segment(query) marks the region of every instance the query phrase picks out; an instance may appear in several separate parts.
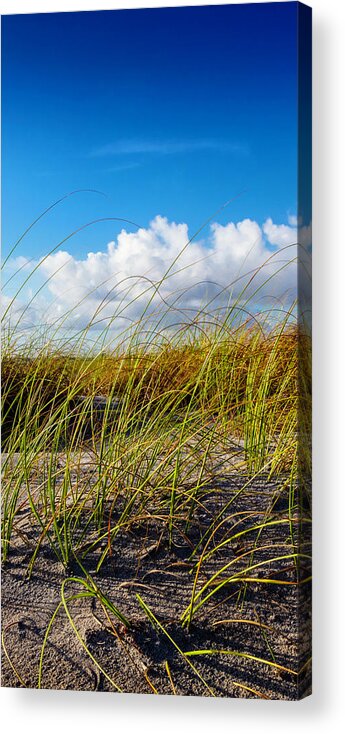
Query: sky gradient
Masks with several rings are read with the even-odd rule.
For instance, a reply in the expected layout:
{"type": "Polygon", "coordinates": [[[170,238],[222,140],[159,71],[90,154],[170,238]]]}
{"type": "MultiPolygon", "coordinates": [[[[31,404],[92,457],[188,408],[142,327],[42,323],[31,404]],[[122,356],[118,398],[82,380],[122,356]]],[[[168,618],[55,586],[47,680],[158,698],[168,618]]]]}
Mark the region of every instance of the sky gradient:
{"type": "MultiPolygon", "coordinates": [[[[192,233],[228,199],[235,199],[216,221],[224,223],[249,217],[261,223],[268,217],[286,223],[288,214],[296,213],[297,97],[297,2],[244,5],[6,16],[2,18],[3,246],[5,254],[33,219],[56,199],[75,189],[97,189],[107,196],[90,193],[75,195],[38,224],[22,244],[20,254],[37,257],[47,252],[67,234],[93,218],[111,216],[125,217],[146,227],[157,214],[188,225],[192,233]]],[[[70,249],[77,258],[102,247],[120,231],[120,225],[106,223],[90,228],[71,240],[70,249]]]]}
{"type": "Polygon", "coordinates": [[[3,189],[3,256],[10,255],[4,270],[4,311],[12,326],[29,329],[61,322],[73,333],[91,326],[94,332],[108,324],[117,335],[124,324],[135,324],[147,310],[154,320],[161,307],[169,308],[163,323],[171,325],[183,315],[187,322],[210,302],[216,313],[226,313],[229,304],[241,300],[241,313],[291,310],[297,295],[297,239],[309,249],[311,242],[310,211],[298,209],[297,191],[303,200],[303,176],[309,176],[310,168],[306,157],[298,159],[298,126],[302,130],[303,150],[309,152],[309,116],[301,117],[310,89],[309,63],[301,63],[306,73],[298,107],[298,58],[308,58],[308,13],[303,15],[298,2],[4,16],[2,26],[3,189]],[[306,24],[303,34],[297,35],[303,16],[306,24]],[[250,286],[242,293],[247,278],[250,286]],[[10,251],[20,237],[19,246],[10,251]]]}

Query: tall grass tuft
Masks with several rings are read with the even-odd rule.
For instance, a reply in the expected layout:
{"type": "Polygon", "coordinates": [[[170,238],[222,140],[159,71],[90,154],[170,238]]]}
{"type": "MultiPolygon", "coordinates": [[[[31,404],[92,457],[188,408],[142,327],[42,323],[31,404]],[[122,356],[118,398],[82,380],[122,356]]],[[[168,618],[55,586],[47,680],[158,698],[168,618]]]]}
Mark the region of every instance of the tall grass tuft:
{"type": "MultiPolygon", "coordinates": [[[[236,300],[231,299],[232,283],[221,300],[222,309],[214,298],[191,314],[171,303],[153,309],[153,295],[163,282],[147,285],[146,304],[138,321],[121,330],[124,305],[103,330],[94,326],[102,318],[102,305],[84,329],[72,336],[66,327],[69,313],[38,335],[21,329],[21,320],[4,322],[2,357],[2,438],[3,460],[2,517],[2,557],[5,564],[18,538],[17,517],[25,508],[37,532],[28,568],[29,575],[46,543],[68,571],[76,558],[83,565],[90,554],[97,556],[97,572],[110,557],[121,532],[129,533],[150,517],[170,551],[182,536],[189,542],[193,593],[179,621],[187,629],[221,589],[239,583],[242,591],[281,558],[292,563],[298,569],[305,556],[299,546],[298,518],[304,511],[310,473],[310,338],[298,322],[295,304],[278,312],[258,307],[259,295],[248,296],[246,282],[236,300]],[[218,478],[224,474],[234,475],[241,481],[237,496],[253,486],[258,478],[276,483],[276,492],[260,523],[256,517],[248,528],[222,533],[228,519],[240,520],[232,514],[232,500],[215,509],[206,526],[200,527],[198,513],[209,493],[219,491],[218,478]],[[255,538],[250,551],[242,550],[243,570],[239,573],[232,560],[220,566],[205,580],[203,569],[208,560],[217,558],[218,551],[244,539],[249,532],[255,538]],[[270,547],[259,543],[263,530],[279,522],[286,527],[285,547],[270,547]],[[289,505],[287,515],[279,520],[271,516],[280,491],[289,493],[289,505]],[[260,561],[255,555],[260,544],[260,561]]],[[[137,281],[121,283],[128,307],[137,300],[137,281]]],[[[140,604],[151,621],[158,621],[139,596],[140,604]]],[[[180,652],[191,667],[193,652],[180,652]]],[[[84,584],[87,594],[96,594],[86,578],[84,584]]],[[[274,579],[261,577],[261,583],[274,583],[274,579]]],[[[61,599],[69,615],[66,594],[61,599]]],[[[167,662],[170,684],[174,687],[167,662]]]]}

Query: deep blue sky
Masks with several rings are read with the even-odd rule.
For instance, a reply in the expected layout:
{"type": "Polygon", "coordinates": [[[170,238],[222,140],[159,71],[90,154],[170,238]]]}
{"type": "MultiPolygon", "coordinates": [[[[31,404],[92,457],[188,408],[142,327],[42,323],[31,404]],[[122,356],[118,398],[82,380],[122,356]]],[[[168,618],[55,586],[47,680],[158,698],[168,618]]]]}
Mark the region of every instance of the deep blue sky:
{"type": "MultiPolygon", "coordinates": [[[[146,226],[157,213],[188,224],[192,232],[227,199],[242,193],[216,220],[223,223],[249,217],[261,222],[269,216],[276,222],[286,222],[288,212],[296,213],[297,99],[297,57],[296,38],[298,2],[276,3],[204,7],[5,16],[2,20],[3,247],[5,252],[40,211],[72,189],[87,188],[102,190],[108,198],[87,192],[71,198],[42,221],[23,242],[17,254],[40,256],[56,245],[62,237],[89,220],[104,216],[122,216],[146,226]]],[[[77,257],[103,247],[120,229],[109,222],[91,228],[68,243],[68,250],[77,257]]]]}

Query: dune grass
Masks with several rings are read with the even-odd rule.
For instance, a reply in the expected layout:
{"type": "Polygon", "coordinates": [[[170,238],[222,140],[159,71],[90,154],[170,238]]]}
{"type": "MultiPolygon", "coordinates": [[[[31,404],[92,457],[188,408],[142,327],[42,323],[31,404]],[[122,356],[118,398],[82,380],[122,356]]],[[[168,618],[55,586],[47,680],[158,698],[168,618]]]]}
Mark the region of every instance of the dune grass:
{"type": "Polygon", "coordinates": [[[43,456],[49,456],[47,474],[39,493],[39,505],[44,492],[44,517],[33,496],[31,509],[44,528],[52,520],[51,530],[66,562],[72,542],[71,524],[78,521],[84,502],[79,492],[72,491],[70,477],[70,461],[77,463],[86,446],[91,447],[97,458],[97,475],[92,494],[93,517],[100,531],[105,524],[104,508],[109,500],[114,504],[114,493],[125,490],[131,496],[121,521],[128,522],[134,504],[142,511],[152,492],[161,494],[170,517],[169,534],[181,499],[178,488],[192,475],[195,486],[181,504],[190,524],[193,518],[193,503],[203,485],[213,445],[231,442],[239,449],[238,469],[247,475],[289,473],[296,467],[298,418],[297,361],[299,345],[297,332],[289,326],[276,328],[267,335],[244,324],[233,334],[209,334],[208,339],[179,346],[163,344],[153,352],[107,354],[95,357],[42,352],[34,355],[13,353],[10,343],[3,348],[2,375],[4,475],[3,506],[4,515],[3,556],[5,561],[10,545],[12,524],[21,487],[30,485],[30,474],[43,456]],[[94,398],[105,396],[102,412],[95,409],[94,398]],[[61,450],[67,455],[64,469],[58,467],[61,450]],[[64,542],[59,528],[62,522],[64,542]]]}
{"type": "MultiPolygon", "coordinates": [[[[27,572],[30,577],[43,546],[47,543],[68,573],[75,560],[83,569],[89,554],[97,555],[97,573],[111,555],[120,533],[133,531],[149,517],[156,522],[170,550],[182,534],[190,540],[190,573],[193,579],[191,597],[179,623],[189,631],[194,619],[224,586],[240,584],[242,590],[252,583],[275,583],[275,579],[264,571],[282,557],[295,567],[296,583],[300,582],[299,568],[305,557],[299,546],[298,522],[301,514],[308,516],[310,456],[310,338],[298,323],[295,305],[279,315],[261,311],[250,314],[245,284],[239,299],[221,312],[210,305],[178,323],[177,327],[165,328],[169,307],[160,315],[145,311],[137,323],[108,345],[105,332],[97,339],[102,348],[87,348],[87,331],[93,328],[93,320],[73,342],[58,324],[41,338],[19,338],[20,319],[13,328],[4,325],[2,355],[2,429],[3,469],[2,492],[2,559],[5,566],[17,537],[16,524],[17,514],[26,509],[38,530],[27,572]],[[241,494],[259,477],[277,481],[276,501],[281,490],[289,494],[289,509],[279,521],[266,512],[247,529],[235,529],[241,513],[234,513],[235,530],[224,537],[221,529],[232,515],[232,500],[216,511],[196,541],[192,531],[207,494],[214,490],[213,479],[222,473],[222,465],[241,478],[241,494]],[[255,539],[250,551],[242,551],[244,566],[240,575],[232,560],[222,565],[205,581],[202,571],[210,557],[216,559],[218,551],[250,534],[255,539]],[[267,559],[261,560],[265,545],[259,542],[264,529],[277,522],[286,525],[286,547],[266,547],[267,559]],[[91,476],[85,472],[85,456],[92,465],[91,476]],[[260,549],[260,561],[256,562],[256,544],[260,549]]],[[[85,594],[98,595],[89,577],[80,580],[85,594]]],[[[190,657],[206,651],[179,651],[194,670],[190,657]]],[[[156,620],[140,596],[140,605],[152,620],[156,620]]],[[[64,590],[61,604],[69,614],[64,590]]],[[[170,684],[174,687],[167,661],[170,684]]],[[[207,691],[213,687],[204,681],[207,691]]]]}

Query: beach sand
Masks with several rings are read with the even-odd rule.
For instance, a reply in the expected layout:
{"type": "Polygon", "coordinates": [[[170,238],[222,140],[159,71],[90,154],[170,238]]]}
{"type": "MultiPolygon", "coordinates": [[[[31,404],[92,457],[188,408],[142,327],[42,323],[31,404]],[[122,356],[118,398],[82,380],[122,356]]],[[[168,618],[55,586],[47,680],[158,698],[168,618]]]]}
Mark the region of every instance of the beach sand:
{"type": "MultiPolygon", "coordinates": [[[[232,563],[217,579],[236,576],[252,563],[291,554],[288,517],[293,523],[300,552],[310,554],[311,534],[309,522],[299,523],[298,512],[291,518],[287,489],[278,489],[283,483],[262,478],[250,481],[240,473],[232,472],[225,475],[218,474],[200,496],[193,524],[187,534],[181,517],[175,522],[173,546],[169,548],[166,514],[160,512],[151,499],[141,519],[118,532],[110,553],[97,574],[96,567],[106,539],[85,556],[84,567],[97,586],[130,621],[129,629],[111,614],[108,619],[96,598],[82,598],[68,603],[69,619],[62,605],[48,635],[43,657],[41,687],[47,688],[169,694],[244,697],[260,696],[275,699],[297,699],[311,692],[311,667],[309,663],[311,638],[310,582],[296,585],[296,570],[292,559],[275,560],[251,572],[251,576],[279,580],[279,584],[237,581],[226,583],[196,612],[189,629],[181,626],[180,617],[190,602],[194,578],[191,552],[215,515],[228,507],[223,516],[227,518],[210,543],[208,551],[222,540],[247,528],[249,532],[212,553],[202,566],[196,590],[227,564],[232,563]],[[180,650],[220,650],[238,654],[215,653],[186,659],[180,650]],[[138,601],[138,593],[164,628],[154,628],[138,601]],[[251,530],[267,518],[273,523],[261,531],[251,530]]],[[[24,500],[15,520],[11,550],[2,570],[2,627],[5,650],[2,654],[2,686],[37,688],[41,650],[47,627],[61,598],[61,586],[68,577],[86,578],[76,560],[65,569],[52,550],[46,536],[42,541],[29,580],[28,569],[41,531],[24,500]]],[[[81,583],[72,580],[65,583],[66,596],[82,591],[81,583]]],[[[307,558],[300,566],[300,578],[303,582],[311,574],[307,558]]],[[[86,453],[80,472],[89,473],[91,459],[86,453]]],[[[77,527],[74,538],[77,545],[80,531],[77,527]]],[[[117,504],[111,523],[116,523],[117,504]]],[[[181,496],[189,489],[181,486],[181,496]]]]}

